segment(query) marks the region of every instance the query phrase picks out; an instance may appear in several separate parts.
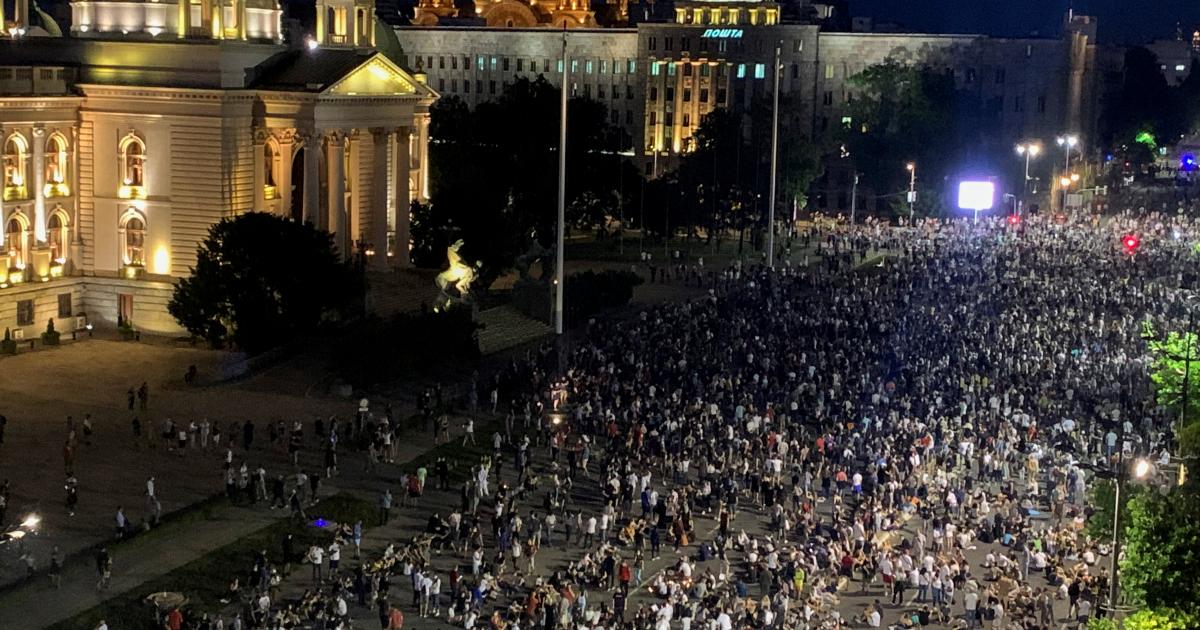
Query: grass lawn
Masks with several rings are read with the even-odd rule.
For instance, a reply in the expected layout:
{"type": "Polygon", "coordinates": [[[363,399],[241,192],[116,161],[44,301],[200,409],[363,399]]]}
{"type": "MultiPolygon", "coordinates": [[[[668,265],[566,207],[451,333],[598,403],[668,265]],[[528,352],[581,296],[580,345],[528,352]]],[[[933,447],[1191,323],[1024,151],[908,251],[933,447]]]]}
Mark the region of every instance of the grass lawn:
{"type": "MultiPolygon", "coordinates": [[[[51,630],[72,630],[95,627],[102,618],[111,628],[123,630],[157,629],[152,607],[143,600],[149,594],[163,591],[183,593],[188,599],[186,618],[193,618],[204,612],[216,612],[226,606],[219,601],[227,596],[228,582],[236,575],[246,584],[257,552],[265,549],[272,563],[283,563],[280,541],[290,532],[295,538],[295,553],[302,554],[312,542],[329,543],[331,530],[318,528],[310,523],[301,524],[291,519],[286,519],[217,549],[195,560],[63,622],[51,626],[51,630]]],[[[320,517],[331,523],[363,521],[374,522],[376,510],[371,502],[348,495],[338,495],[324,499],[307,511],[311,518],[320,517]]]]}

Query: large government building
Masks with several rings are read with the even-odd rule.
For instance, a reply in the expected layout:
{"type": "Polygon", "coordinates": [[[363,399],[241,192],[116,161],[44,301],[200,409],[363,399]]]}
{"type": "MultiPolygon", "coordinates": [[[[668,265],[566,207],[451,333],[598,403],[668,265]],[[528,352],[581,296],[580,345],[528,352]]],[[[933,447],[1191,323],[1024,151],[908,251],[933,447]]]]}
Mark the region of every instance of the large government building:
{"type": "Polygon", "coordinates": [[[139,329],[169,334],[180,330],[166,310],[174,280],[189,274],[199,244],[215,221],[249,211],[266,211],[327,227],[344,255],[365,251],[374,266],[407,264],[409,201],[426,197],[429,108],[437,93],[373,48],[376,36],[373,0],[317,0],[316,34],[297,48],[284,45],[278,0],[81,0],[70,3],[72,20],[66,35],[28,0],[18,0],[7,16],[0,8],[0,143],[3,161],[0,281],[0,325],[22,339],[37,336],[52,318],[61,332],[89,323],[113,325],[121,318],[139,329]]]}
{"type": "MultiPolygon", "coordinates": [[[[798,96],[799,113],[816,139],[849,121],[846,107],[855,94],[848,80],[865,68],[890,58],[909,63],[927,64],[952,74],[959,88],[975,93],[997,116],[1007,139],[1048,138],[1067,132],[1092,136],[1097,118],[1096,23],[1086,16],[1069,15],[1060,37],[1007,39],[973,35],[940,35],[828,31],[821,26],[829,7],[809,4],[799,12],[803,18],[782,20],[781,5],[768,0],[677,0],[657,19],[646,20],[646,4],[633,27],[598,28],[587,4],[566,0],[476,0],[475,16],[462,15],[450,0],[419,0],[413,25],[395,29],[410,67],[427,73],[430,87],[445,95],[456,95],[473,104],[493,98],[518,77],[542,76],[560,85],[563,39],[565,34],[572,90],[605,102],[612,122],[625,129],[647,173],[653,173],[674,155],[688,150],[690,139],[705,115],[716,107],[746,107],[756,95],[770,95],[775,47],[781,47],[781,92],[798,96]]],[[[607,14],[619,22],[640,10],[625,2],[609,3],[607,14]]]]}

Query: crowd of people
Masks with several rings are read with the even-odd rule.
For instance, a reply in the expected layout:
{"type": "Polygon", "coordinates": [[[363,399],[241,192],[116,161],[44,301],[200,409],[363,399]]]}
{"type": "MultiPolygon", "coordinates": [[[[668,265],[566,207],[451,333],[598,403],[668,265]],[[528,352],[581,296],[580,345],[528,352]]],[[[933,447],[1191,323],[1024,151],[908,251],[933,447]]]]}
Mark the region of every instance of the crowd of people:
{"type": "MultiPolygon", "coordinates": [[[[464,628],[753,628],[936,627],[1051,628],[1080,626],[1107,605],[1112,548],[1086,533],[1095,474],[1143,457],[1166,469],[1173,444],[1169,420],[1154,402],[1147,373],[1145,321],[1158,330],[1181,330],[1187,318],[1198,226],[1179,217],[1131,214],[1106,221],[930,222],[899,228],[873,223],[857,229],[804,233],[828,266],[732,267],[706,277],[680,270],[667,277],[706,285],[708,297],[644,310],[634,319],[595,322],[557,371],[558,353],[548,347],[498,373],[471,398],[503,403],[491,451],[462,479],[457,503],[447,515],[431,514],[422,536],[387,550],[362,577],[323,589],[323,616],[336,620],[345,600],[377,607],[382,628],[394,626],[393,609],[464,628]],[[860,265],[868,251],[890,251],[880,264],[860,265]],[[412,589],[411,606],[400,605],[394,592],[412,589]],[[1140,239],[1135,251],[1122,242],[1130,232],[1140,239]]],[[[413,475],[400,484],[404,496],[424,491],[425,475],[413,475]]],[[[430,407],[428,427],[443,436],[447,421],[430,407]]]]}
{"type": "MultiPolygon", "coordinates": [[[[310,575],[281,571],[262,556],[256,560],[236,622],[204,619],[202,627],[367,627],[362,611],[377,613],[381,628],[417,627],[647,629],[918,627],[1044,629],[1081,626],[1107,607],[1113,549],[1086,529],[1097,475],[1143,457],[1165,472],[1174,443],[1170,419],[1155,402],[1148,375],[1146,331],[1181,331],[1189,319],[1200,225],[1178,215],[1130,212],[1104,220],[930,221],[899,227],[873,222],[808,230],[784,246],[816,248],[811,263],[670,272],[707,290],[702,298],[650,307],[632,317],[597,321],[566,350],[546,346],[479,380],[467,406],[482,413],[462,426],[462,444],[481,442],[486,452],[469,470],[451,470],[445,461],[410,471],[379,491],[380,524],[385,525],[395,506],[423,515],[424,529],[359,557],[364,523],[344,524],[323,544],[287,553],[312,567],[310,575]],[[279,596],[280,585],[307,579],[302,597],[279,596]],[[339,568],[343,550],[352,548],[356,559],[339,568]],[[437,491],[442,501],[415,500],[437,491]]],[[[331,421],[319,429],[332,475],[339,452],[354,451],[374,473],[391,463],[399,425],[386,414],[363,412],[343,426],[331,421]]],[[[425,424],[438,441],[449,441],[450,423],[440,389],[420,399],[425,424]]]]}

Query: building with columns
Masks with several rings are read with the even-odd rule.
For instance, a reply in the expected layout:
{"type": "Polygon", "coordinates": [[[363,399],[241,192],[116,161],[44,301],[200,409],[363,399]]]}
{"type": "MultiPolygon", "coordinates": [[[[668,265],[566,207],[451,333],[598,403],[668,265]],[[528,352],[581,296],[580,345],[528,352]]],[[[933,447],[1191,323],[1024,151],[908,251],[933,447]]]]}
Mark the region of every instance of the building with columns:
{"type": "Polygon", "coordinates": [[[216,221],[250,211],[266,211],[329,229],[344,256],[362,252],[374,268],[408,265],[410,202],[426,199],[429,108],[438,95],[422,81],[374,49],[374,10],[372,0],[318,0],[318,33],[300,49],[283,45],[277,0],[190,0],[174,3],[87,0],[73,3],[69,38],[36,37],[17,19],[30,13],[23,0],[8,18],[0,42],[0,148],[3,164],[0,210],[0,326],[28,339],[45,330],[49,318],[61,332],[89,323],[112,326],[120,318],[145,331],[170,334],[180,330],[166,310],[175,280],[190,274],[199,244],[216,221]]]}

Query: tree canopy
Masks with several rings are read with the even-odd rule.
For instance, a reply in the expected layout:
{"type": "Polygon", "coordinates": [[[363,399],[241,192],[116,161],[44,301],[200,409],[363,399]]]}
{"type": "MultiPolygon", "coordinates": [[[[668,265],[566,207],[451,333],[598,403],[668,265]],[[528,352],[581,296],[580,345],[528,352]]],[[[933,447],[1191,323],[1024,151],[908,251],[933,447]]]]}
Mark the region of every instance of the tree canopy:
{"type": "Polygon", "coordinates": [[[341,259],[330,234],[305,223],[300,223],[269,214],[254,212],[222,220],[211,227],[208,235],[197,251],[197,261],[191,275],[176,286],[167,310],[191,334],[217,344],[230,341],[248,352],[260,352],[314,330],[324,322],[346,316],[361,293],[359,275],[341,259]]]}
{"type": "Polygon", "coordinates": [[[1120,566],[1120,586],[1129,599],[1150,608],[1178,609],[1195,613],[1200,605],[1200,498],[1192,487],[1178,486],[1165,496],[1156,492],[1144,492],[1128,501],[1129,522],[1125,530],[1125,554],[1120,566]]]}
{"type": "MultiPolygon", "coordinates": [[[[879,194],[895,194],[908,188],[907,162],[916,162],[924,182],[940,182],[958,169],[997,163],[1008,166],[1012,161],[998,162],[1000,150],[1007,156],[1012,147],[997,145],[1000,103],[995,101],[985,103],[974,93],[957,90],[953,75],[928,66],[906,64],[894,59],[888,60],[868,67],[849,81],[856,91],[848,110],[848,119],[841,122],[840,138],[864,184],[879,194]]],[[[937,188],[939,183],[924,189],[937,188]]]]}
{"type": "MultiPolygon", "coordinates": [[[[554,242],[557,200],[560,91],[543,78],[518,78],[496,100],[484,102],[471,109],[463,100],[452,96],[440,99],[431,109],[431,212],[412,230],[419,250],[426,239],[464,239],[463,256],[483,264],[480,283],[485,286],[512,264],[516,257],[528,247],[531,237],[547,247],[554,242]]],[[[582,218],[609,215],[619,202],[621,179],[636,183],[636,171],[617,153],[628,147],[629,139],[608,123],[607,107],[591,98],[575,97],[568,102],[567,202],[571,213],[567,222],[578,225],[582,218]]],[[[444,257],[444,250],[435,246],[427,248],[444,257]]]]}

